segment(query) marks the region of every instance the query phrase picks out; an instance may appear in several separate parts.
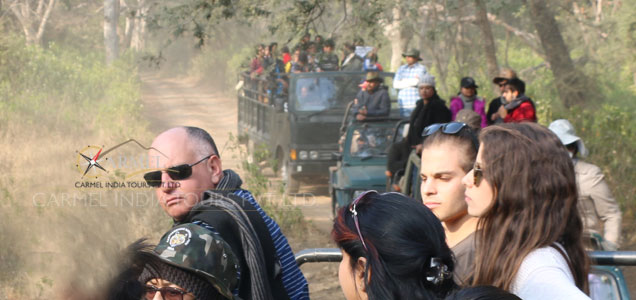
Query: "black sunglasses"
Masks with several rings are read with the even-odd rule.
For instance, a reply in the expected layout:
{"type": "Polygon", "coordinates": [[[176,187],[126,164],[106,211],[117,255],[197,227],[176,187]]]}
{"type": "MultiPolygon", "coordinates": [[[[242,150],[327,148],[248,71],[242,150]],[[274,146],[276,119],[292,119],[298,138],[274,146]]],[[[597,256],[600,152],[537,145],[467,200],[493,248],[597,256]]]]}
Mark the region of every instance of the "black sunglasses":
{"type": "Polygon", "coordinates": [[[192,175],[192,167],[208,159],[214,155],[209,155],[195,163],[191,164],[184,164],[176,166],[171,167],[166,169],[155,171],[144,174],[144,178],[148,185],[152,187],[160,187],[162,183],[161,179],[162,177],[162,172],[166,171],[170,178],[174,180],[182,180],[186,179],[192,175]]]}
{"type": "Polygon", "coordinates": [[[442,130],[443,133],[448,134],[456,134],[460,131],[465,127],[467,127],[467,124],[460,122],[451,122],[449,123],[438,123],[428,126],[424,129],[422,133],[422,137],[427,137],[440,130],[442,130]]]}
{"type": "Polygon", "coordinates": [[[145,299],[150,300],[154,299],[157,292],[161,293],[162,299],[169,300],[183,300],[183,296],[189,292],[180,289],[169,287],[164,287],[160,288],[150,285],[146,285],[145,288],[146,292],[145,293],[145,299]]]}
{"type": "Polygon", "coordinates": [[[481,164],[475,163],[473,169],[473,182],[476,187],[478,187],[481,182],[481,181],[483,178],[483,170],[480,165],[481,164]]]}

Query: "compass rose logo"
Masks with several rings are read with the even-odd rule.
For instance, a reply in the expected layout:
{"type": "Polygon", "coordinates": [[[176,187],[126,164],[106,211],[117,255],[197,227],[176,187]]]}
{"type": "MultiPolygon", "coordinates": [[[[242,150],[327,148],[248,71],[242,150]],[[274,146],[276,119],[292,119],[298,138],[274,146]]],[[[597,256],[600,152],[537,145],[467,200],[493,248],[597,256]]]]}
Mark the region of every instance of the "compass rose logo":
{"type": "MultiPolygon", "coordinates": [[[[107,156],[108,154],[122,146],[131,143],[135,144],[142,149],[147,150],[154,150],[159,154],[168,157],[153,147],[147,147],[140,143],[134,139],[130,139],[107,149],[103,146],[88,145],[81,150],[75,152],[77,153],[76,162],[76,167],[83,178],[87,177],[96,179],[109,173],[103,166],[111,167],[109,169],[115,168],[115,173],[118,173],[117,165],[116,162],[120,162],[119,168],[121,168],[121,162],[127,160],[119,157],[119,161],[116,156],[111,162],[107,156]],[[107,165],[106,162],[110,162],[107,165]]],[[[126,178],[134,176],[153,168],[148,167],[125,174],[126,178]]]]}
{"type": "Polygon", "coordinates": [[[91,177],[98,178],[109,172],[101,166],[99,162],[102,160],[106,160],[109,158],[104,158],[100,157],[101,154],[104,147],[90,145],[77,152],[77,161],[76,166],[78,170],[82,173],[82,179],[87,175],[91,177]]]}

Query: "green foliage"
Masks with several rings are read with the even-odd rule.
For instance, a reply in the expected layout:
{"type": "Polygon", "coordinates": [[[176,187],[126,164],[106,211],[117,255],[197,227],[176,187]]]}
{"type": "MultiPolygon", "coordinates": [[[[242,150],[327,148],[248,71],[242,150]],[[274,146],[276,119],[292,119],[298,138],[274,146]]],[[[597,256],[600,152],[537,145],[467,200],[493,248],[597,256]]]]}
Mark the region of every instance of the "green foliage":
{"type": "Polygon", "coordinates": [[[5,121],[18,120],[25,122],[35,122],[53,128],[58,128],[62,125],[77,127],[118,127],[124,132],[134,132],[125,124],[130,114],[139,114],[141,107],[139,100],[139,84],[132,56],[124,57],[111,66],[106,66],[103,62],[103,55],[94,53],[85,53],[51,44],[48,50],[37,46],[25,46],[23,41],[13,36],[8,36],[0,39],[0,119],[5,121]]]}

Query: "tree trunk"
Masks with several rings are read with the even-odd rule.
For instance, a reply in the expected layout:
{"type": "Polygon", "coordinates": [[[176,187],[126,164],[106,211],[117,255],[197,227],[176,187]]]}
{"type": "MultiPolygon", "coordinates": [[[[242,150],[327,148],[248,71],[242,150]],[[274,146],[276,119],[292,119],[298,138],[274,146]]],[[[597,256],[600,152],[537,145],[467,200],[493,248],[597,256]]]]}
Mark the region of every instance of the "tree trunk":
{"type": "Polygon", "coordinates": [[[576,69],[571,58],[567,47],[564,41],[553,13],[548,6],[545,0],[526,0],[529,5],[531,17],[538,34],[546,56],[555,79],[555,83],[560,97],[565,107],[569,107],[573,105],[582,104],[586,102],[586,93],[589,94],[590,88],[587,83],[583,74],[576,69]]]}
{"type": "Polygon", "coordinates": [[[119,0],[104,0],[104,38],[106,57],[106,62],[109,64],[113,62],[118,56],[119,40],[117,33],[117,26],[119,15],[119,0]]]}
{"type": "Polygon", "coordinates": [[[146,17],[149,10],[146,0],[139,0],[137,4],[136,12],[135,17],[135,25],[132,31],[130,44],[130,48],[139,51],[143,50],[145,46],[146,22],[146,17]]]}
{"type": "Polygon", "coordinates": [[[45,6],[45,0],[38,0],[36,10],[31,10],[30,0],[23,0],[21,1],[14,1],[9,4],[10,9],[20,24],[24,33],[27,44],[41,44],[41,40],[50,16],[52,10],[57,0],[48,0],[48,2],[45,6]]]}
{"type": "MultiPolygon", "coordinates": [[[[490,24],[487,15],[487,9],[485,4],[483,0],[475,0],[476,11],[477,19],[477,23],[482,33],[483,37],[483,42],[486,58],[487,65],[489,74],[492,78],[496,77],[499,71],[499,68],[496,56],[496,52],[495,43],[490,24]]],[[[495,91],[499,93],[498,87],[495,87],[495,91]]]]}
{"type": "Polygon", "coordinates": [[[384,32],[391,45],[392,55],[391,53],[390,69],[393,73],[397,70],[401,64],[402,56],[412,36],[409,32],[409,30],[404,21],[404,13],[401,8],[399,0],[392,9],[392,21],[385,26],[385,30],[384,32]]]}

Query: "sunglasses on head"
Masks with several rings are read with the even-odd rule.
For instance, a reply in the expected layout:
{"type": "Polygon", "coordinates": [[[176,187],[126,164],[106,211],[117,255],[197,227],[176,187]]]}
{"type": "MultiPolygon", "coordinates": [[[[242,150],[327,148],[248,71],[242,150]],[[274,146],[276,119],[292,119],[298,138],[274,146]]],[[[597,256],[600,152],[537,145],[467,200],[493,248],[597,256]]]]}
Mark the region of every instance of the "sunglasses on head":
{"type": "Polygon", "coordinates": [[[465,127],[467,127],[467,124],[460,122],[451,122],[449,123],[438,123],[428,126],[423,130],[422,137],[427,137],[440,130],[444,133],[447,134],[456,134],[460,131],[465,127]]]}
{"type": "Polygon", "coordinates": [[[482,178],[483,180],[483,170],[480,165],[479,163],[475,163],[473,169],[473,182],[476,187],[480,185],[482,178]]]}
{"type": "Polygon", "coordinates": [[[161,293],[162,299],[169,300],[183,300],[183,296],[189,292],[180,289],[169,287],[164,287],[160,288],[150,285],[145,285],[145,299],[150,300],[154,299],[157,292],[161,293]]]}
{"type": "Polygon", "coordinates": [[[352,202],[349,208],[349,210],[352,214],[356,228],[358,234],[364,248],[368,251],[368,249],[362,235],[359,225],[358,216],[357,218],[358,213],[356,209],[356,207],[360,201],[362,199],[367,195],[371,193],[376,193],[377,195],[377,191],[372,190],[361,193],[353,202],[352,202]]]}
{"type": "Polygon", "coordinates": [[[172,180],[184,180],[192,175],[192,167],[208,159],[214,155],[208,155],[202,159],[192,164],[183,164],[160,170],[151,172],[144,174],[144,178],[148,185],[152,187],[160,187],[162,183],[162,172],[166,172],[172,180]]]}

